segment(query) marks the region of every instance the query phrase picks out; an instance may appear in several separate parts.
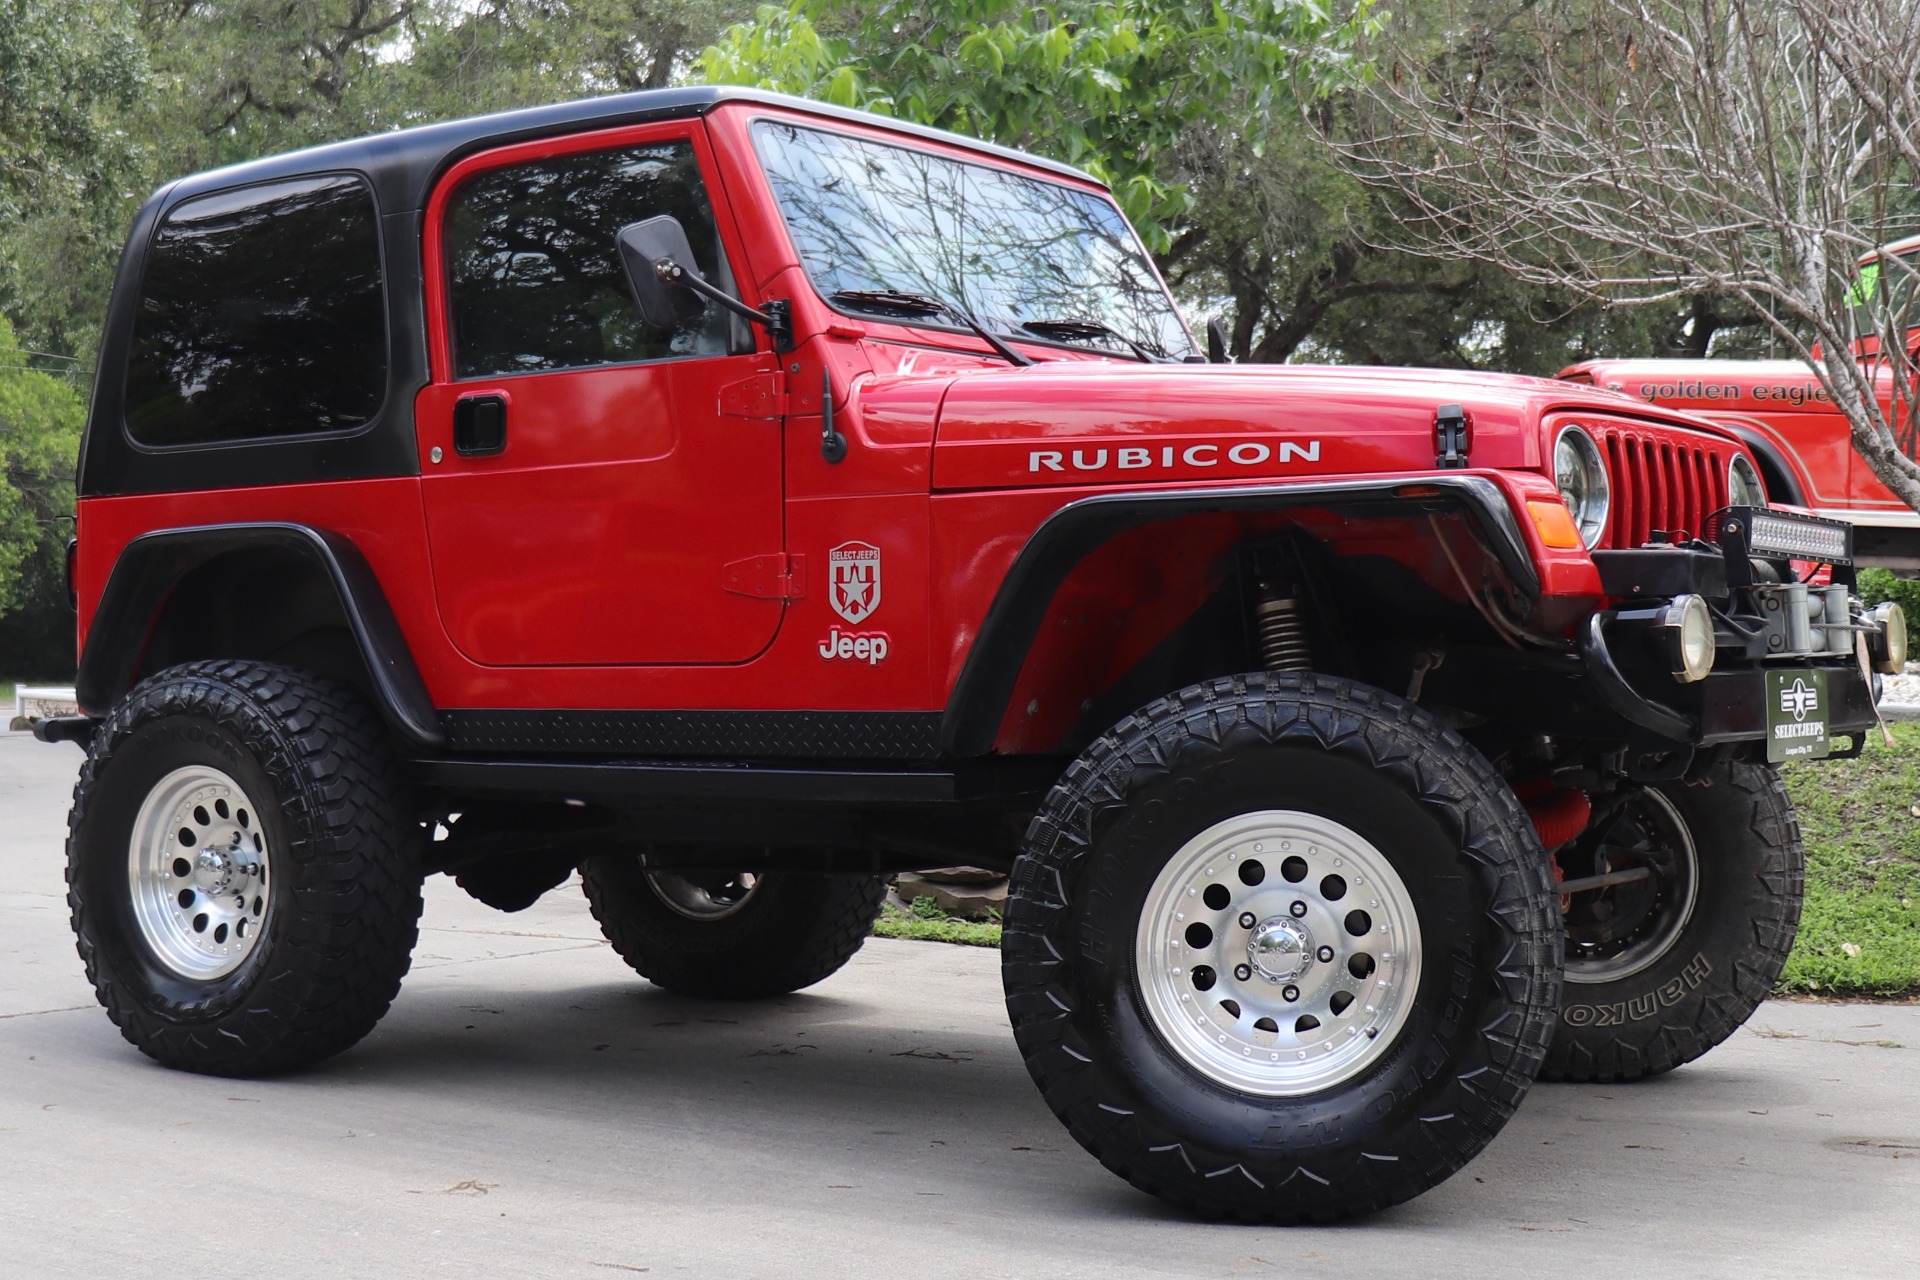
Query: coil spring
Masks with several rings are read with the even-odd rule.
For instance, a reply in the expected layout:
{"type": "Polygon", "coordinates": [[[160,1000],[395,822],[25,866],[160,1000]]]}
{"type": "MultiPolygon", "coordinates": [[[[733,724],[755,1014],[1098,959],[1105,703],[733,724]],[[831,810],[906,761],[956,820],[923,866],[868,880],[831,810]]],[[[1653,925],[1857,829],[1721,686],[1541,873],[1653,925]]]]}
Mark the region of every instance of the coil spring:
{"type": "Polygon", "coordinates": [[[1273,671],[1307,671],[1313,669],[1312,654],[1298,600],[1290,597],[1268,596],[1259,602],[1255,610],[1255,619],[1262,659],[1266,669],[1273,671]]]}

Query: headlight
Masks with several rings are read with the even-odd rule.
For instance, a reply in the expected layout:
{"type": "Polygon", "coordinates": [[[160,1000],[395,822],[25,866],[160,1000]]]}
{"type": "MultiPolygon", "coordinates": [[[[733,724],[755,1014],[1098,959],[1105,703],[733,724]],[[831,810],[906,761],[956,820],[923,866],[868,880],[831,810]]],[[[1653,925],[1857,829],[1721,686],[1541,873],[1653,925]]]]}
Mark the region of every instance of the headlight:
{"type": "Polygon", "coordinates": [[[1659,625],[1666,631],[1670,671],[1678,679],[1685,682],[1694,682],[1705,678],[1711,671],[1715,655],[1715,636],[1711,613],[1701,596],[1687,594],[1676,597],[1662,612],[1659,625]]]}
{"type": "Polygon", "coordinates": [[[1903,671],[1908,651],[1907,630],[1903,609],[1889,600],[1875,607],[1870,616],[1881,630],[1869,639],[1869,649],[1875,669],[1884,674],[1898,674],[1903,671]]]}
{"type": "Polygon", "coordinates": [[[1604,534],[1610,510],[1610,489],[1606,469],[1598,447],[1590,435],[1578,426],[1568,426],[1562,430],[1556,440],[1553,453],[1555,481],[1587,548],[1592,549],[1604,534]]]}
{"type": "Polygon", "coordinates": [[[1744,455],[1735,455],[1730,463],[1728,480],[1729,484],[1730,505],[1763,508],[1769,505],[1764,485],[1755,467],[1744,455]]]}

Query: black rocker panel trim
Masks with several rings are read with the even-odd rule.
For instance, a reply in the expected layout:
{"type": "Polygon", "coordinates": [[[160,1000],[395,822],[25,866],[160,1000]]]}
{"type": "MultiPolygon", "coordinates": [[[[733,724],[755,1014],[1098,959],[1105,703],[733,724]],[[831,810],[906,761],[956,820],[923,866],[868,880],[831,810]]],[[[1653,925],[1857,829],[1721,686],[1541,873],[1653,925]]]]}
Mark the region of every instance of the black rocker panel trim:
{"type": "Polygon", "coordinates": [[[931,760],[939,755],[940,712],[687,710],[514,710],[468,709],[442,711],[449,746],[456,751],[492,755],[604,755],[677,759],[719,758],[748,759],[931,760]]]}
{"type": "Polygon", "coordinates": [[[412,760],[407,766],[420,784],[454,794],[535,799],[579,798],[595,802],[657,806],[774,805],[783,807],[894,806],[915,807],[1041,795],[1059,773],[1058,761],[1044,775],[1038,768],[1021,772],[895,764],[834,766],[814,762],[765,765],[710,762],[630,760],[489,760],[441,757],[412,760]]]}
{"type": "Polygon", "coordinates": [[[149,533],[129,542],[113,568],[89,633],[76,680],[78,702],[87,711],[103,715],[134,682],[154,624],[169,595],[189,573],[221,555],[256,549],[277,549],[312,560],[332,584],[367,671],[370,689],[387,724],[408,744],[417,749],[440,749],[445,741],[436,713],[379,581],[354,543],[333,533],[298,524],[264,523],[175,528],[149,533]]]}
{"type": "Polygon", "coordinates": [[[1539,579],[1514,513],[1498,487],[1481,476],[1420,476],[1357,482],[1308,483],[1097,496],[1068,504],[1052,514],[1029,539],[998,591],[941,718],[940,744],[949,755],[965,757],[988,754],[1002,722],[1025,659],[1058,588],[1086,555],[1123,530],[1188,514],[1321,507],[1375,516],[1410,511],[1458,511],[1474,522],[1516,587],[1530,599],[1540,591],[1539,579]],[[1415,486],[1426,492],[1413,497],[1400,492],[1415,486]]]}

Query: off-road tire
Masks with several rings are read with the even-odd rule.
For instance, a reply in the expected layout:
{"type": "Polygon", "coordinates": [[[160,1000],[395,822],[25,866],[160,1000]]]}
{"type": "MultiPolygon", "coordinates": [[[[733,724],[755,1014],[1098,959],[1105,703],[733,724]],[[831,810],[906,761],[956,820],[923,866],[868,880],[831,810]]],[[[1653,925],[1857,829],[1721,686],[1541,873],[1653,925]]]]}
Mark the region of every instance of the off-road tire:
{"type": "Polygon", "coordinates": [[[1005,993],[1018,1046],[1047,1103],[1087,1151],[1132,1185],[1201,1216],[1274,1223],[1327,1222],[1408,1200],[1454,1173],[1490,1142],[1526,1094],[1544,1056],[1559,1001],[1562,936],[1545,855],[1511,789],[1476,749],[1419,707],[1365,685],[1313,674],[1253,674],[1191,686],[1123,720],[1072,764],[1032,822],[1014,872],[1003,946],[1005,993]],[[1385,1053],[1352,1078],[1298,1097],[1263,1096],[1219,1086],[1184,1062],[1146,1012],[1133,946],[1146,888],[1189,834],[1247,807],[1320,813],[1369,836],[1410,883],[1425,955],[1412,1010],[1385,1053]]]}
{"type": "Polygon", "coordinates": [[[695,998],[729,1000],[765,998],[796,991],[824,980],[845,965],[868,938],[886,892],[886,883],[876,876],[767,871],[737,911],[715,920],[693,920],[669,907],[649,882],[638,855],[631,852],[608,852],[589,857],[581,866],[582,884],[592,912],[611,947],[640,975],[668,991],[695,998]]]}
{"type": "Polygon", "coordinates": [[[168,1067],[221,1076],[258,1076],[313,1064],[357,1044],[387,1011],[409,966],[421,909],[421,828],[410,811],[382,725],[355,693],[295,671],[260,662],[202,661],[171,668],[142,681],[119,702],[93,736],[74,794],[69,820],[67,896],[80,957],[102,1005],[129,1043],[168,1067]],[[195,763],[223,770],[256,797],[270,850],[275,898],[250,956],[228,975],[203,981],[184,978],[159,959],[133,919],[128,871],[130,827],[149,790],[168,772],[195,763]]]}
{"type": "Polygon", "coordinates": [[[1794,809],[1776,770],[1770,765],[1723,761],[1659,788],[1685,819],[1697,852],[1699,884],[1692,914],[1667,951],[1648,968],[1629,977],[1603,983],[1565,983],[1562,1007],[1542,1078],[1555,1081],[1620,1082],[1658,1075],[1704,1055],[1743,1025],[1778,981],[1794,941],[1804,898],[1805,855],[1794,809]]]}

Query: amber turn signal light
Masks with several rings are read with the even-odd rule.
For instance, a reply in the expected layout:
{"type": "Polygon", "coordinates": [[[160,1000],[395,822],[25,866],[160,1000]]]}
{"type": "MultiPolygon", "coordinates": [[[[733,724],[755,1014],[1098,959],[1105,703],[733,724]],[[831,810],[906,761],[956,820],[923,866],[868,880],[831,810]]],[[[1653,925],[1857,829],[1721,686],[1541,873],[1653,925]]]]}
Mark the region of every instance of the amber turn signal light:
{"type": "Polygon", "coordinates": [[[1529,500],[1526,504],[1529,513],[1544,544],[1549,548],[1572,549],[1581,547],[1583,543],[1580,533],[1566,505],[1558,501],[1529,500]]]}

